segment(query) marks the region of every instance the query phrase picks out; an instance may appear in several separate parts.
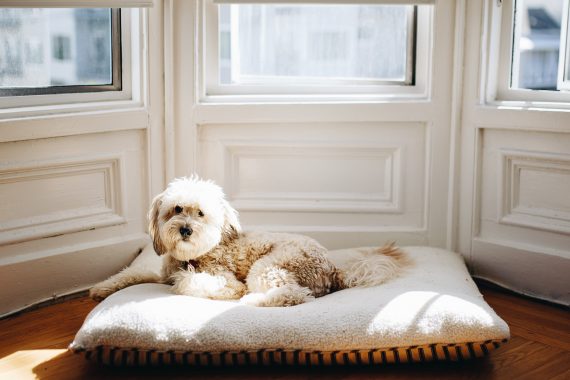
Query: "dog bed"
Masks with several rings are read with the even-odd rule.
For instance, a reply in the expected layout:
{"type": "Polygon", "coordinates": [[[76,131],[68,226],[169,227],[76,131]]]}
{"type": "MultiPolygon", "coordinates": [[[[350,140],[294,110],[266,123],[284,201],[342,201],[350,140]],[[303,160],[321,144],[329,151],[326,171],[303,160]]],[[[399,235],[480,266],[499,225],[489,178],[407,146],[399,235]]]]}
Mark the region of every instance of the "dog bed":
{"type": "MultiPolygon", "coordinates": [[[[168,285],[145,284],[129,287],[110,296],[90,313],[70,346],[71,350],[103,363],[114,365],[139,365],[184,364],[202,366],[261,364],[329,365],[338,364],[370,364],[468,359],[485,355],[509,339],[509,328],[484,300],[468,273],[461,256],[446,250],[424,247],[404,247],[413,263],[398,277],[380,286],[346,289],[294,307],[266,308],[243,305],[237,302],[211,300],[172,294],[168,285]]],[[[359,254],[359,249],[333,251],[329,253],[332,260],[339,265],[348,257],[359,254]]],[[[159,271],[159,261],[154,259],[153,270],[159,271]]]]}

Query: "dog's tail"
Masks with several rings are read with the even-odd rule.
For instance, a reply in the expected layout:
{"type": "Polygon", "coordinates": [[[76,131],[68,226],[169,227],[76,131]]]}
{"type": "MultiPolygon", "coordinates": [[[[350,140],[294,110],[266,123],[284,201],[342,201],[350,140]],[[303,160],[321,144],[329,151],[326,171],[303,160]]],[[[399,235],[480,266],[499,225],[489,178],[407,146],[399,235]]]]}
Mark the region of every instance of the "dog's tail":
{"type": "Polygon", "coordinates": [[[363,248],[351,251],[349,255],[343,255],[344,257],[333,258],[333,262],[339,271],[343,283],[345,288],[360,287],[370,287],[382,284],[399,275],[405,267],[409,265],[411,261],[404,251],[403,251],[392,242],[378,248],[363,248]]]}

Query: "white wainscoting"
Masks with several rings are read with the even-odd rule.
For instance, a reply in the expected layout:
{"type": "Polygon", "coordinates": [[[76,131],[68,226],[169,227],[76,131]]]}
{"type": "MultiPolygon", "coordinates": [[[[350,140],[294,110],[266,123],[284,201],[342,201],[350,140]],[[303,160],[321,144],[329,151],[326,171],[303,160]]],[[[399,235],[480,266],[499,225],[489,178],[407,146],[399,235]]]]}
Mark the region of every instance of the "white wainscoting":
{"type": "Polygon", "coordinates": [[[200,125],[198,135],[198,153],[196,158],[200,174],[214,180],[223,187],[232,205],[240,212],[242,223],[246,228],[310,233],[344,233],[361,231],[360,242],[347,241],[344,245],[362,244],[362,239],[377,242],[389,233],[394,238],[399,233],[426,231],[426,163],[430,161],[427,152],[427,125],[423,123],[380,123],[312,123],[308,126],[301,124],[266,124],[200,125]]]}
{"type": "Polygon", "coordinates": [[[570,159],[570,114],[565,93],[553,91],[522,91],[509,89],[508,59],[503,59],[502,65],[498,64],[500,56],[507,57],[512,48],[512,29],[503,22],[509,18],[507,12],[513,1],[465,1],[465,37],[461,138],[461,163],[460,167],[458,248],[467,258],[472,274],[529,295],[566,305],[570,304],[570,159]],[[548,96],[553,102],[546,102],[544,96],[548,96]]]}
{"type": "Polygon", "coordinates": [[[542,247],[570,258],[569,214],[570,208],[570,135],[565,134],[485,129],[482,133],[480,192],[480,221],[478,238],[494,241],[502,241],[504,245],[512,244],[518,248],[525,244],[542,247]]]}
{"type": "Polygon", "coordinates": [[[81,157],[37,162],[28,166],[0,165],[0,198],[11,201],[0,204],[0,244],[14,243],[56,235],[126,223],[122,210],[124,196],[121,171],[123,160],[120,155],[110,156],[81,157]]]}
{"type": "Polygon", "coordinates": [[[151,197],[165,187],[165,155],[164,43],[165,21],[162,0],[156,0],[153,8],[131,11],[130,22],[123,25],[123,78],[127,84],[121,93],[107,94],[83,94],[91,100],[85,103],[71,95],[40,96],[43,106],[28,107],[24,99],[12,98],[6,100],[17,107],[0,109],[0,317],[42,301],[83,290],[117,272],[131,261],[140,249],[148,243],[146,215],[151,197]],[[72,103],[61,104],[63,98],[72,99],[72,103]],[[123,99],[101,101],[101,97],[123,99]]]}
{"type": "Polygon", "coordinates": [[[144,130],[131,130],[4,143],[0,144],[0,270],[1,285],[0,290],[0,315],[59,294],[63,294],[83,289],[115,272],[128,263],[147,242],[145,217],[148,206],[148,191],[146,163],[146,134],[144,130]]]}
{"type": "Polygon", "coordinates": [[[499,223],[516,225],[564,233],[570,233],[570,154],[524,151],[517,151],[501,150],[503,172],[501,173],[503,189],[499,196],[499,210],[500,216],[499,223]]]}
{"type": "Polygon", "coordinates": [[[356,145],[313,144],[288,142],[282,143],[274,140],[269,142],[221,141],[225,149],[223,161],[226,166],[223,170],[227,173],[224,180],[226,193],[236,207],[245,211],[280,211],[337,212],[359,212],[372,213],[387,212],[400,213],[399,190],[401,186],[400,174],[401,170],[400,163],[401,148],[367,145],[356,145]]]}
{"type": "Polygon", "coordinates": [[[479,130],[480,135],[479,160],[480,170],[477,189],[478,193],[474,207],[476,219],[472,249],[472,268],[475,275],[492,280],[527,294],[564,303],[570,303],[570,259],[570,135],[561,133],[510,130],[486,128],[479,130]]]}

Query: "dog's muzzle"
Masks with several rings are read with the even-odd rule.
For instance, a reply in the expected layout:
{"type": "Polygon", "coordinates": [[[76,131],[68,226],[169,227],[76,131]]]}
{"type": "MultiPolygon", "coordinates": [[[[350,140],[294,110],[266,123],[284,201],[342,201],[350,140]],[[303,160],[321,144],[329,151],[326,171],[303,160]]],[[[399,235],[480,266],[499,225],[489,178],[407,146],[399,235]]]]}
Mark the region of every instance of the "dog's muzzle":
{"type": "Polygon", "coordinates": [[[184,226],[179,229],[179,231],[181,235],[184,239],[187,239],[193,232],[192,228],[184,226]]]}

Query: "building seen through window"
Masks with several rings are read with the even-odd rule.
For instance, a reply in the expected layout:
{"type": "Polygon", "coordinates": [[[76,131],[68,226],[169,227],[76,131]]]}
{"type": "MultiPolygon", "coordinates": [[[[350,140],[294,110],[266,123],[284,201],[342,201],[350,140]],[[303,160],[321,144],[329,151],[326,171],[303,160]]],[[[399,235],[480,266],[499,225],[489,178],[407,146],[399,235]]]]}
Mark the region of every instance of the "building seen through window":
{"type": "Polygon", "coordinates": [[[511,85],[512,88],[543,90],[557,90],[557,84],[561,30],[560,26],[561,22],[563,0],[516,0],[516,7],[515,26],[517,30],[518,41],[515,40],[511,85]]]}
{"type": "Polygon", "coordinates": [[[37,88],[53,86],[100,85],[113,83],[112,68],[112,48],[111,9],[87,9],[83,8],[73,9],[15,9],[5,8],[0,10],[0,88],[37,88]]]}
{"type": "Polygon", "coordinates": [[[411,76],[408,70],[408,60],[413,59],[413,36],[412,29],[414,6],[368,5],[324,5],[259,4],[255,5],[221,5],[219,9],[219,52],[220,84],[237,84],[251,81],[262,83],[286,78],[290,82],[308,83],[326,80],[410,81],[411,76]]]}

